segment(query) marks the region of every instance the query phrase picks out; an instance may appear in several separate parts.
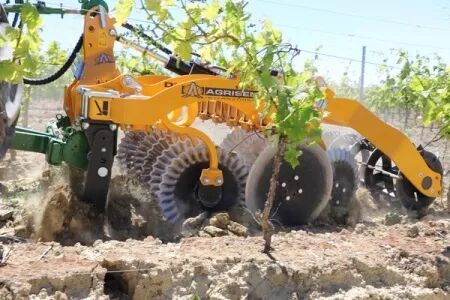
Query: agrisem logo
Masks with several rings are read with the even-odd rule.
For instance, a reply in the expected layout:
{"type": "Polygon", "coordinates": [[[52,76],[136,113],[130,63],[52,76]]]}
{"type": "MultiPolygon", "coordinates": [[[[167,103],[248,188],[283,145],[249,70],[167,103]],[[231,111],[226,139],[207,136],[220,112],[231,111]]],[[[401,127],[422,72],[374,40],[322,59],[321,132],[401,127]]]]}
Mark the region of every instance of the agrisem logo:
{"type": "Polygon", "coordinates": [[[182,86],[182,97],[194,97],[199,98],[208,97],[217,97],[221,98],[225,97],[238,98],[246,98],[244,99],[252,100],[256,91],[233,89],[227,89],[207,87],[202,87],[198,86],[195,82],[190,83],[190,84],[182,86]]]}
{"type": "Polygon", "coordinates": [[[193,82],[188,85],[183,85],[182,87],[182,91],[183,97],[189,97],[204,98],[202,97],[203,93],[203,88],[199,87],[195,82],[193,82]]]}

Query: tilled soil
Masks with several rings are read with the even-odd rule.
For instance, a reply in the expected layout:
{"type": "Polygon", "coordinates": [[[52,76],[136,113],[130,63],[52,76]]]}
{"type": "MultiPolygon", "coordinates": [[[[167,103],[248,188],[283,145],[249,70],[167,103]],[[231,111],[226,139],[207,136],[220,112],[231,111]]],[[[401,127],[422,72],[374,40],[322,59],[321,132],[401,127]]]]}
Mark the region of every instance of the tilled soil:
{"type": "Polygon", "coordinates": [[[263,241],[261,237],[240,238],[229,236],[217,238],[187,238],[178,243],[163,244],[158,240],[150,237],[142,241],[130,240],[123,242],[114,241],[104,242],[98,241],[91,247],[78,245],[67,247],[54,243],[26,243],[9,246],[12,250],[6,265],[0,268],[1,299],[17,299],[30,297],[58,299],[75,298],[106,299],[229,299],[442,299],[450,297],[450,241],[448,235],[450,225],[448,221],[431,221],[423,220],[414,224],[400,224],[389,226],[374,224],[361,225],[355,230],[342,229],[335,231],[304,229],[274,235],[273,250],[269,256],[261,252],[263,241]]]}
{"type": "MultiPolygon", "coordinates": [[[[385,197],[374,200],[367,191],[360,189],[345,225],[335,225],[323,215],[315,224],[296,228],[277,227],[270,255],[262,253],[263,241],[258,228],[249,216],[231,218],[249,227],[248,237],[239,237],[227,230],[212,227],[221,237],[211,237],[211,219],[203,219],[203,230],[182,234],[180,224],[172,225],[162,219],[158,207],[133,180],[116,172],[112,181],[112,197],[106,215],[99,218],[84,204],[79,202],[68,184],[69,169],[65,168],[47,168],[41,155],[17,153],[16,160],[0,161],[0,299],[450,299],[450,212],[445,201],[437,199],[426,216],[419,220],[404,210],[399,202],[385,197]]],[[[42,117],[31,114],[29,122],[33,125],[41,125],[42,117]]],[[[49,108],[45,114],[55,113],[49,108]]]]}

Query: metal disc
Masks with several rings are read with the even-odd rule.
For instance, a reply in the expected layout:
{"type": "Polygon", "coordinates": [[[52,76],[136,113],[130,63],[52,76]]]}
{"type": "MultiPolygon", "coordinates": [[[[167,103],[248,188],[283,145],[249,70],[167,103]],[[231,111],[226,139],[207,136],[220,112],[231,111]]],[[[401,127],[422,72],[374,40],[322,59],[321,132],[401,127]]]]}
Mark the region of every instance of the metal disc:
{"type": "Polygon", "coordinates": [[[119,165],[122,170],[130,174],[134,164],[137,149],[138,149],[139,145],[144,138],[147,134],[143,132],[126,132],[119,145],[118,144],[117,157],[119,161],[119,165]]]}
{"type": "Polygon", "coordinates": [[[154,130],[144,137],[144,139],[140,142],[138,147],[135,153],[133,166],[131,171],[138,177],[141,183],[147,184],[149,181],[153,166],[158,156],[172,144],[180,138],[175,134],[168,131],[157,129],[155,128],[154,130]]]}
{"type": "Polygon", "coordinates": [[[394,178],[399,174],[398,168],[392,163],[391,159],[382,153],[379,149],[375,149],[370,155],[365,169],[364,180],[366,187],[372,192],[383,192],[389,195],[394,196],[396,192],[394,181],[394,178]]]}
{"type": "Polygon", "coordinates": [[[327,148],[342,134],[337,130],[331,130],[325,127],[322,133],[322,139],[325,144],[327,147],[327,148]]]}
{"type": "MultiPolygon", "coordinates": [[[[228,210],[236,205],[244,203],[245,189],[245,185],[248,173],[248,169],[244,162],[234,153],[229,153],[219,149],[219,168],[223,171],[224,182],[221,188],[221,199],[213,205],[206,205],[200,202],[199,191],[199,180],[202,170],[209,168],[209,159],[206,147],[201,143],[194,143],[189,139],[178,141],[162,152],[155,162],[151,175],[150,184],[150,191],[158,200],[164,217],[169,221],[173,223],[198,214],[203,211],[215,211],[228,210]]],[[[211,193],[212,196],[216,196],[216,193],[211,193]]]]}
{"type": "Polygon", "coordinates": [[[248,132],[241,128],[236,127],[225,137],[220,146],[224,151],[231,151],[237,153],[239,157],[243,159],[248,166],[251,167],[257,158],[260,153],[267,147],[268,143],[267,139],[262,133],[256,132],[248,132]]]}
{"type": "Polygon", "coordinates": [[[366,166],[371,153],[375,148],[367,139],[363,138],[361,138],[353,143],[350,148],[350,150],[357,163],[359,166],[359,180],[363,180],[366,169],[366,166]]]}
{"type": "MultiPolygon", "coordinates": [[[[301,145],[297,148],[303,153],[299,158],[299,165],[294,169],[284,160],[281,166],[275,202],[273,209],[273,217],[283,224],[292,226],[304,224],[313,221],[321,212],[327,204],[331,196],[332,182],[333,178],[331,165],[324,150],[320,146],[316,145],[310,146],[301,145]]],[[[246,189],[246,203],[249,209],[254,212],[263,209],[266,200],[272,174],[273,165],[273,161],[276,151],[275,147],[269,145],[260,155],[255,162],[249,174],[246,189]]]]}
{"type": "Polygon", "coordinates": [[[359,179],[357,163],[350,150],[341,148],[333,148],[327,150],[327,154],[333,169],[333,185],[330,203],[330,214],[332,218],[339,222],[344,221],[348,214],[352,202],[353,196],[358,186],[359,179]]]}
{"type": "MultiPolygon", "coordinates": [[[[420,211],[427,208],[432,203],[435,198],[426,196],[419,192],[410,182],[407,178],[400,174],[400,179],[396,181],[397,196],[401,201],[404,207],[410,210],[416,211],[420,211]]],[[[442,165],[437,156],[430,152],[422,149],[421,154],[429,168],[438,173],[442,175],[443,173],[443,169],[442,165]]]]}
{"type": "Polygon", "coordinates": [[[173,133],[155,128],[150,133],[138,132],[127,132],[125,136],[122,140],[118,148],[118,157],[121,167],[128,174],[137,177],[141,183],[146,184],[149,182],[153,165],[157,157],[174,142],[178,139],[178,136],[173,133]]]}

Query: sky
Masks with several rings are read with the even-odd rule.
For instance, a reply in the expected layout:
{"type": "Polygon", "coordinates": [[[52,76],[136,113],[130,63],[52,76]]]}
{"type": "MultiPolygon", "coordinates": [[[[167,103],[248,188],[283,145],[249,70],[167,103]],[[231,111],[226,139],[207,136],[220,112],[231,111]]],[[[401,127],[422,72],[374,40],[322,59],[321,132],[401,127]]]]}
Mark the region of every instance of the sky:
{"type": "MultiPolygon", "coordinates": [[[[375,84],[381,77],[378,72],[379,65],[385,57],[393,57],[391,49],[404,49],[411,53],[431,56],[436,54],[443,58],[443,62],[450,63],[450,0],[323,0],[319,1],[297,0],[249,0],[249,9],[252,13],[254,22],[270,19],[275,27],[280,28],[285,40],[305,50],[300,56],[298,66],[306,58],[316,57],[320,73],[327,78],[338,81],[346,71],[351,79],[358,81],[360,76],[362,47],[366,45],[366,85],[375,84]],[[306,51],[316,51],[319,46],[319,56],[306,51]]],[[[45,15],[44,20],[43,36],[45,41],[57,40],[64,48],[72,49],[81,33],[83,25],[82,16],[67,16],[63,18],[45,15]]],[[[46,2],[48,6],[62,6],[70,8],[79,8],[78,0],[70,0],[62,1],[52,0],[46,2]]],[[[130,23],[137,23],[145,18],[144,13],[136,9],[132,15],[130,23]]],[[[106,1],[113,8],[117,1],[106,1]]]]}

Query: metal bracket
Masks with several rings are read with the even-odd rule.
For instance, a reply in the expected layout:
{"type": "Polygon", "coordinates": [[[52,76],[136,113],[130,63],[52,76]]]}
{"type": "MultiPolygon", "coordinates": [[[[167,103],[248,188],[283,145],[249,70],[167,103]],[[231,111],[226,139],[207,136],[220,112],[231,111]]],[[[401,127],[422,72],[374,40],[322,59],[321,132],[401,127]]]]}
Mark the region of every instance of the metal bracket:
{"type": "Polygon", "coordinates": [[[47,132],[42,132],[25,128],[17,127],[12,142],[11,149],[45,154],[47,162],[52,165],[60,165],[64,162],[70,165],[80,168],[85,169],[87,165],[87,155],[89,148],[85,135],[81,132],[74,131],[69,134],[65,133],[62,139],[55,135],[57,133],[59,135],[63,128],[58,128],[54,125],[49,127],[47,132]]]}
{"type": "Polygon", "coordinates": [[[114,157],[116,153],[117,137],[117,131],[111,130],[109,123],[87,123],[89,125],[84,131],[89,143],[91,149],[88,156],[88,165],[85,183],[84,195],[82,200],[94,206],[98,211],[103,212],[105,208],[109,187],[114,157]]]}

